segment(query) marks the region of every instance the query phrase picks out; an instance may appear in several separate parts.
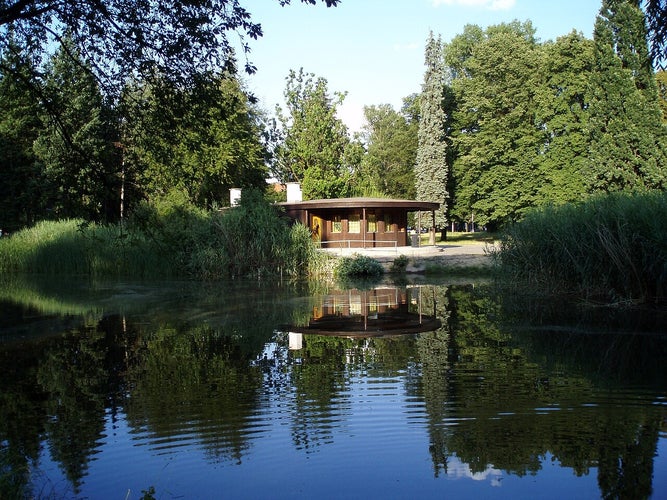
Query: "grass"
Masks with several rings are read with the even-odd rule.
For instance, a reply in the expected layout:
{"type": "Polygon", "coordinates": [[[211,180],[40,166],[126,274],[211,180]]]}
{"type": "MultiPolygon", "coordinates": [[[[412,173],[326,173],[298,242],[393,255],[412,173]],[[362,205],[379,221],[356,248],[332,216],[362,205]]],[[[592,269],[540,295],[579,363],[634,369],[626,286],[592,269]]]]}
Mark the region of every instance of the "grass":
{"type": "MultiPolygon", "coordinates": [[[[498,235],[494,233],[489,233],[485,231],[479,231],[475,232],[447,232],[447,238],[444,242],[439,239],[439,233],[436,233],[436,245],[456,244],[457,245],[467,245],[485,243],[493,244],[498,239],[498,235]]],[[[421,246],[429,246],[429,234],[420,234],[420,242],[421,246]]]]}

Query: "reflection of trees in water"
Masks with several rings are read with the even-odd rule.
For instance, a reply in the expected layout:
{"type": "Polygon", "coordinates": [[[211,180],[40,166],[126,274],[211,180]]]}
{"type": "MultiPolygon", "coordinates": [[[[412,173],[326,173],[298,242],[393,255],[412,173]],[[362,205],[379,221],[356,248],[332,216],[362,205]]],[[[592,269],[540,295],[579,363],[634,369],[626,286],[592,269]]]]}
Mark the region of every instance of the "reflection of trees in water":
{"type": "MultiPolygon", "coordinates": [[[[553,338],[544,342],[551,350],[534,341],[527,349],[518,347],[517,341],[526,341],[501,324],[502,311],[499,304],[476,290],[455,288],[450,293],[450,338],[442,337],[442,347],[434,349],[427,345],[434,342],[430,335],[422,336],[420,355],[423,365],[424,396],[430,419],[431,450],[436,470],[446,467],[448,457],[455,455],[470,466],[471,472],[483,472],[489,465],[519,475],[538,472],[547,453],[553,455],[563,466],[572,467],[577,474],[587,474],[592,467],[598,467],[598,479],[602,495],[606,497],[644,497],[650,494],[654,454],[663,411],[646,401],[639,405],[609,404],[609,397],[624,397],[604,388],[600,376],[586,372],[585,367],[610,372],[618,359],[643,359],[638,353],[652,353],[664,361],[663,356],[644,342],[637,343],[633,336],[623,341],[609,338],[592,350],[590,336],[579,339],[569,336],[560,349],[553,349],[553,338]]],[[[643,371],[654,376],[654,370],[643,371]]],[[[621,366],[631,367],[626,360],[621,366]]]]}
{"type": "Polygon", "coordinates": [[[104,333],[92,328],[75,331],[66,337],[62,337],[46,352],[39,365],[37,376],[37,381],[47,396],[45,410],[48,417],[45,428],[52,458],[59,463],[76,490],[87,468],[88,461],[104,431],[105,399],[109,382],[106,362],[107,348],[104,344],[104,333]]]}
{"type": "Polygon", "coordinates": [[[664,341],[646,335],[626,336],[584,335],[529,329],[525,325],[556,324],[555,315],[540,323],[534,319],[539,307],[526,307],[532,321],[507,326],[506,306],[478,287],[436,286],[424,288],[422,309],[435,312],[443,325],[438,330],[413,337],[360,339],[306,336],[300,351],[288,351],[286,335],[273,329],[300,317],[312,308],[311,298],[265,291],[239,296],[207,293],[197,298],[195,308],[169,303],[147,322],[138,317],[106,316],[98,323],[16,349],[0,349],[0,363],[8,368],[0,379],[0,441],[8,466],[19,473],[39,458],[40,436],[46,435],[51,452],[76,490],[104,430],[106,414],[126,413],[129,426],[145,434],[148,441],[188,434],[214,460],[242,461],[261,429],[254,428],[258,416],[277,405],[289,409],[293,446],[309,454],[334,440],[352,411],[350,387],[356,377],[402,377],[408,399],[423,400],[427,415],[434,474],[445,472],[454,455],[474,473],[483,473],[491,467],[519,475],[536,473],[547,453],[580,475],[597,468],[601,494],[606,497],[650,496],[653,459],[665,406],[620,401],[619,381],[645,385],[647,401],[666,386],[664,341]]]}
{"type": "Polygon", "coordinates": [[[185,331],[164,327],[145,339],[145,345],[128,371],[126,380],[131,389],[132,397],[125,402],[125,409],[130,426],[145,433],[149,442],[156,442],[177,436],[196,436],[203,449],[214,459],[228,459],[239,463],[249,446],[248,435],[252,420],[257,411],[257,401],[261,388],[261,373],[256,369],[247,369],[252,356],[249,352],[243,353],[237,341],[221,332],[204,325],[185,331]]]}

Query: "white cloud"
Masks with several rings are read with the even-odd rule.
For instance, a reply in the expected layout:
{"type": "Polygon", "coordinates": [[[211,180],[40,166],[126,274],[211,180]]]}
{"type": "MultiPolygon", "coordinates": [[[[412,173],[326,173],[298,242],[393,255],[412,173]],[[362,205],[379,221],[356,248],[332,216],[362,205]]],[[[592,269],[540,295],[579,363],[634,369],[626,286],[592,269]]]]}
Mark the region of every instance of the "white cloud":
{"type": "Polygon", "coordinates": [[[491,10],[507,10],[512,8],[515,4],[515,0],[432,0],[433,5],[437,7],[441,5],[456,5],[466,7],[479,7],[491,10]]]}
{"type": "Polygon", "coordinates": [[[467,463],[463,462],[456,456],[451,456],[447,463],[447,475],[452,479],[471,479],[475,481],[489,481],[491,485],[497,487],[501,486],[502,475],[502,471],[495,469],[492,465],[488,465],[484,471],[480,472],[472,472],[469,465],[467,463]]]}

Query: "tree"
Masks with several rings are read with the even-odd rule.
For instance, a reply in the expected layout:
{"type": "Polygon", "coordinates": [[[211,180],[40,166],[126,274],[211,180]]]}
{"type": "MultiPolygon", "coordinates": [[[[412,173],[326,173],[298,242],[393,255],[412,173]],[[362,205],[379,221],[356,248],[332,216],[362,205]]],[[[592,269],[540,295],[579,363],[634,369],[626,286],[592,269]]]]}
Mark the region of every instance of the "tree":
{"type": "MultiPolygon", "coordinates": [[[[78,51],[72,61],[82,59],[101,82],[106,93],[118,95],[129,75],[143,79],[156,73],[168,76],[172,81],[187,82],[195,74],[227,68],[234,64],[233,45],[227,36],[231,31],[239,34],[243,52],[249,52],[247,38],[256,39],[262,35],[261,25],[253,21],[250,14],[241,4],[240,0],[191,0],[185,3],[176,1],[151,2],[136,0],[72,0],[65,2],[55,2],[48,0],[2,0],[0,4],[0,52],[7,48],[7,34],[12,31],[18,43],[35,53],[47,51],[54,41],[60,43],[67,36],[78,51]]],[[[328,6],[336,6],[340,0],[322,0],[328,6]]],[[[246,71],[252,73],[255,69],[251,62],[246,61],[246,71]]],[[[281,5],[289,4],[291,0],[278,0],[281,5]]],[[[301,0],[305,3],[315,4],[317,0],[301,0]]]]}
{"type": "Polygon", "coordinates": [[[418,119],[414,119],[405,113],[396,112],[389,104],[364,107],[364,114],[366,121],[364,128],[364,134],[367,147],[367,152],[362,161],[362,174],[371,189],[393,198],[412,199],[416,196],[414,176],[414,167],[416,159],[417,143],[418,119]]]}
{"type": "Polygon", "coordinates": [[[37,163],[33,149],[33,143],[39,135],[42,128],[40,107],[27,91],[28,81],[34,72],[33,63],[27,52],[14,43],[10,43],[0,65],[1,68],[11,68],[11,73],[6,73],[0,69],[0,184],[3,188],[0,192],[0,229],[10,232],[31,224],[43,215],[44,206],[42,194],[42,187],[46,182],[37,163]]]}
{"type": "Polygon", "coordinates": [[[346,151],[350,145],[347,128],[336,116],[337,109],[345,97],[345,93],[335,92],[332,97],[328,91],[326,79],[305,73],[302,68],[298,73],[290,70],[284,94],[287,108],[288,116],[278,107],[277,114],[282,126],[284,140],[278,146],[275,152],[274,175],[282,182],[301,182],[303,195],[306,199],[321,198],[333,198],[345,196],[349,193],[353,171],[350,165],[346,165],[346,151]]]}
{"type": "Polygon", "coordinates": [[[542,181],[538,174],[538,153],[546,142],[545,131],[535,126],[537,102],[542,57],[534,36],[534,29],[530,23],[513,23],[488,27],[481,41],[462,45],[455,38],[447,49],[447,60],[457,60],[457,77],[452,83],[457,99],[457,119],[455,143],[457,155],[453,168],[456,190],[454,200],[454,213],[460,219],[485,225],[492,230],[501,225],[518,219],[535,204],[542,181]],[[468,48],[464,54],[454,52],[461,46],[468,48]]]}
{"type": "Polygon", "coordinates": [[[667,124],[667,71],[659,71],[656,75],[656,81],[658,88],[659,105],[662,111],[662,120],[664,124],[667,124]]]}
{"type": "Polygon", "coordinates": [[[587,174],[590,191],[640,190],[664,188],[667,184],[667,143],[664,126],[661,122],[662,115],[658,102],[658,93],[650,63],[643,14],[630,0],[604,0],[596,21],[594,33],[595,49],[595,66],[591,78],[589,102],[591,146],[591,151],[587,174]]]}
{"type": "Polygon", "coordinates": [[[587,95],[593,63],[593,42],[585,38],[582,34],[574,31],[568,35],[558,38],[555,43],[546,44],[543,48],[543,80],[539,82],[539,91],[537,95],[536,122],[545,132],[545,142],[539,152],[538,160],[540,183],[537,194],[536,205],[581,201],[586,195],[586,183],[584,177],[584,171],[587,164],[590,141],[588,130],[588,106],[587,95]]]}
{"type": "Polygon", "coordinates": [[[446,229],[447,217],[446,206],[448,194],[447,187],[449,170],[447,162],[447,133],[448,117],[444,107],[446,79],[442,43],[440,37],[436,39],[431,31],[428,39],[425,52],[425,62],[426,68],[420,101],[420,112],[421,118],[419,123],[417,156],[415,167],[415,185],[418,200],[433,201],[441,204],[435,215],[435,226],[442,228],[443,234],[446,229]]]}
{"type": "Polygon", "coordinates": [[[643,2],[635,0],[634,4],[638,7],[643,3],[646,16],[646,20],[651,48],[651,59],[664,70],[667,62],[667,2],[664,0],[646,0],[643,2]]]}
{"type": "Polygon", "coordinates": [[[124,128],[123,142],[126,149],[126,162],[130,179],[143,188],[143,196],[150,198],[167,194],[171,189],[184,192],[191,203],[202,208],[209,208],[228,204],[230,187],[259,187],[264,185],[267,171],[265,164],[267,153],[261,141],[260,115],[235,74],[226,74],[199,79],[196,85],[186,89],[175,86],[167,80],[155,81],[150,85],[136,85],[129,89],[124,104],[128,108],[123,114],[134,117],[124,128]]]}
{"type": "Polygon", "coordinates": [[[81,59],[77,59],[77,49],[66,38],[49,63],[46,72],[45,91],[51,98],[51,103],[58,111],[57,116],[48,112],[43,118],[45,131],[36,139],[34,147],[38,159],[43,165],[48,184],[47,202],[55,217],[82,217],[88,220],[105,220],[113,217],[116,195],[115,160],[112,147],[114,137],[111,130],[109,109],[104,103],[99,87],[81,59]]]}

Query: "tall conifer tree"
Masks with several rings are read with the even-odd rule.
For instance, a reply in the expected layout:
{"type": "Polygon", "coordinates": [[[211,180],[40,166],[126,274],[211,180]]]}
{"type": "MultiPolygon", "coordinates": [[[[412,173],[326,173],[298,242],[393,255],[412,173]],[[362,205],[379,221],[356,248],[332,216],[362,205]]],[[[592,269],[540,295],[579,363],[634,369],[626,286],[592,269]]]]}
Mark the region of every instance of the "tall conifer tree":
{"type": "Polygon", "coordinates": [[[10,232],[32,224],[42,216],[44,212],[42,193],[45,180],[35,158],[32,144],[41,132],[40,110],[39,101],[29,90],[36,71],[36,66],[27,50],[10,41],[7,49],[0,60],[0,186],[0,230],[10,232]]]}
{"type": "Polygon", "coordinates": [[[45,130],[35,142],[35,151],[49,181],[50,190],[48,203],[55,217],[81,217],[91,220],[101,220],[111,218],[117,205],[118,187],[114,168],[113,141],[109,118],[110,114],[97,83],[69,38],[65,38],[48,65],[45,83],[45,94],[51,97],[45,105],[51,111],[43,115],[45,130]]]}
{"type": "MultiPolygon", "coordinates": [[[[418,146],[415,170],[415,184],[418,200],[437,202],[441,203],[440,209],[436,212],[435,225],[440,227],[444,233],[447,221],[446,202],[448,196],[447,189],[448,173],[446,131],[447,115],[443,107],[446,85],[443,47],[440,37],[435,38],[431,31],[428,39],[425,52],[425,62],[426,68],[420,101],[421,113],[418,135],[418,146]]],[[[431,224],[430,219],[427,225],[431,224]]]]}
{"type": "Polygon", "coordinates": [[[649,55],[643,14],[634,1],[622,0],[604,0],[594,29],[595,53],[595,63],[590,85],[590,117],[591,153],[587,177],[590,191],[606,191],[660,189],[667,186],[667,153],[665,129],[662,124],[657,89],[649,55]]]}

